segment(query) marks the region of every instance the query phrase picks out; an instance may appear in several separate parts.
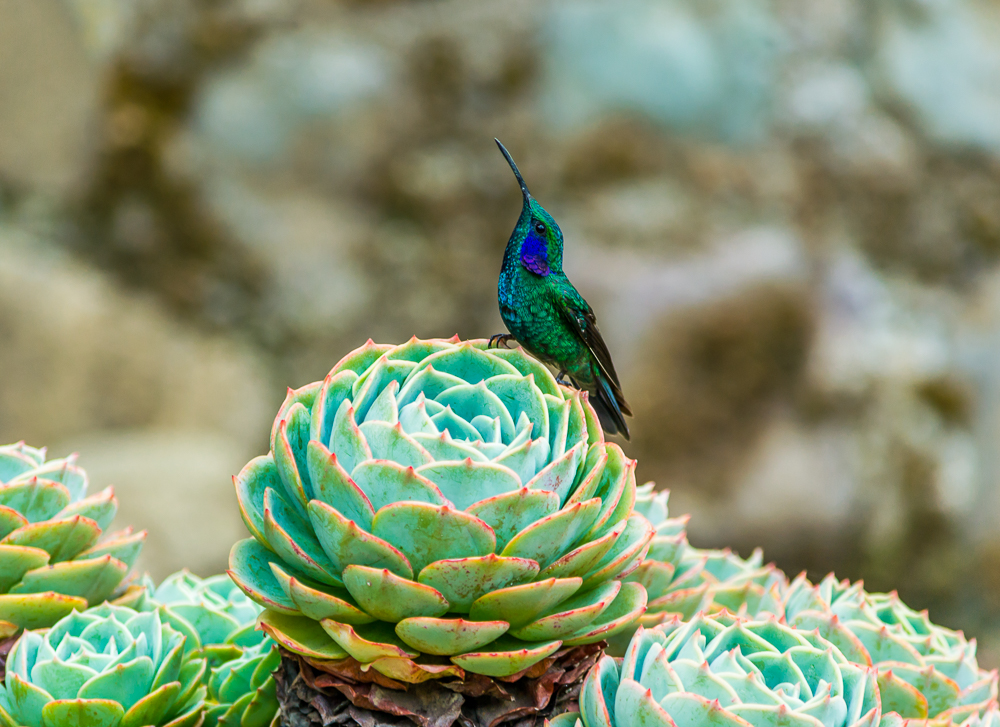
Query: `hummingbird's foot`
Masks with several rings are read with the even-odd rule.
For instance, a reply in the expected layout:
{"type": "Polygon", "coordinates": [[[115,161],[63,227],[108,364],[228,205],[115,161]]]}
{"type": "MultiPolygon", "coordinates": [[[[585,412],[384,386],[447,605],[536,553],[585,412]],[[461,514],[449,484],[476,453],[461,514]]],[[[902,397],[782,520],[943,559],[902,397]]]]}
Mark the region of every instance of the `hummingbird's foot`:
{"type": "Polygon", "coordinates": [[[495,334],[489,338],[488,348],[501,347],[508,348],[507,343],[515,337],[510,334],[495,334]]]}

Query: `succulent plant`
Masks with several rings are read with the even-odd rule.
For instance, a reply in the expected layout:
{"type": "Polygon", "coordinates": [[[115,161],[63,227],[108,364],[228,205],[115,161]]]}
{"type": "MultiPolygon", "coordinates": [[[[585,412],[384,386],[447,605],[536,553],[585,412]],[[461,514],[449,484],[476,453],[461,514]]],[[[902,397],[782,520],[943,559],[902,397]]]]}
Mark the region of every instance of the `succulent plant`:
{"type": "Polygon", "coordinates": [[[161,606],[164,619],[187,637],[187,650],[202,649],[212,661],[212,652],[216,652],[226,661],[224,654],[231,653],[230,658],[235,658],[243,647],[259,645],[266,637],[262,632],[255,630],[256,619],[263,608],[245,596],[227,575],[222,574],[203,579],[184,569],[167,577],[156,587],[150,582],[146,583],[148,598],[145,609],[161,606]]]}
{"type": "Polygon", "coordinates": [[[139,553],[146,534],[127,529],[111,534],[103,533],[116,514],[117,502],[110,487],[92,496],[86,497],[87,481],[86,473],[75,464],[75,457],[45,461],[45,450],[30,447],[22,443],[0,447],[0,637],[12,635],[20,628],[48,627],[71,611],[100,603],[116,594],[139,553]]]}
{"type": "Polygon", "coordinates": [[[255,629],[256,619],[262,608],[244,595],[226,574],[201,579],[184,569],[167,577],[157,586],[146,580],[146,596],[140,607],[144,610],[158,609],[162,619],[186,637],[185,649],[206,657],[208,665],[204,681],[208,689],[204,727],[224,726],[265,727],[276,720],[279,706],[275,695],[276,687],[271,674],[280,662],[277,645],[261,631],[255,629]]]}
{"type": "MultiPolygon", "coordinates": [[[[639,567],[623,580],[640,583],[646,589],[648,597],[647,611],[640,617],[638,624],[648,628],[678,616],[688,619],[700,612],[716,613],[724,609],[736,614],[754,617],[772,614],[779,617],[783,614],[782,593],[788,582],[782,571],[771,565],[764,566],[762,552],[758,549],[746,560],[727,549],[716,550],[694,548],[688,542],[686,532],[687,516],[670,519],[668,511],[668,491],[654,491],[653,482],[637,487],[635,510],[646,517],[656,530],[647,555],[639,567]]],[[[627,628],[610,639],[608,653],[622,656],[634,630],[627,628]]]]}
{"type": "Polygon", "coordinates": [[[906,719],[934,718],[955,723],[987,712],[997,701],[997,672],[980,670],[975,657],[976,643],[965,639],[961,633],[931,623],[926,612],[917,612],[903,604],[896,594],[868,594],[860,582],[838,581],[832,574],[815,586],[802,575],[794,580],[785,593],[785,616],[789,625],[800,629],[815,630],[832,643],[853,663],[874,666],[877,670],[884,711],[906,719]]]}
{"type": "Polygon", "coordinates": [[[281,661],[277,645],[270,639],[262,639],[258,644],[244,648],[238,657],[212,668],[209,676],[204,727],[265,727],[279,724],[279,707],[273,673],[281,661]]]}
{"type": "Polygon", "coordinates": [[[0,722],[6,727],[140,727],[148,725],[192,727],[202,720],[204,687],[200,686],[205,669],[205,660],[185,658],[184,636],[161,621],[158,611],[141,613],[125,607],[106,604],[81,612],[72,612],[46,631],[24,631],[9,656],[4,686],[0,687],[0,722]]]}
{"type": "Polygon", "coordinates": [[[392,678],[409,682],[470,672],[499,678],[516,674],[567,646],[597,642],[632,623],[646,606],[643,586],[619,580],[640,564],[654,531],[645,517],[632,511],[635,495],[634,465],[615,444],[606,443],[595,413],[582,393],[559,385],[546,368],[521,350],[489,350],[485,341],[460,342],[456,339],[411,340],[400,347],[368,343],[342,359],[324,380],[289,392],[272,429],[270,454],[252,460],[234,480],[243,519],[253,537],[236,543],[230,555],[230,575],[245,593],[266,608],[259,624],[286,649],[314,658],[338,659],[348,656],[392,678]]]}
{"type": "MultiPolygon", "coordinates": [[[[814,633],[789,628],[772,617],[758,621],[724,614],[717,617],[699,615],[686,624],[677,617],[651,629],[640,628],[633,638],[620,665],[612,657],[604,657],[586,677],[579,702],[584,727],[694,727],[704,725],[720,727],[778,727],[874,727],[882,716],[874,670],[849,663],[836,647],[814,633]]],[[[557,724],[568,725],[573,721],[573,715],[560,717],[557,724]]]]}

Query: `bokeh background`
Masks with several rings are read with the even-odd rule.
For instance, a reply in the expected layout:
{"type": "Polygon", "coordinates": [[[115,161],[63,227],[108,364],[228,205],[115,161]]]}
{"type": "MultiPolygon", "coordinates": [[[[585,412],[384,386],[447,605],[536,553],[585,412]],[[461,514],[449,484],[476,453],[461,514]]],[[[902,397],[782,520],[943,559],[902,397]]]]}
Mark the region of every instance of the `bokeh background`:
{"type": "Polygon", "coordinates": [[[789,571],[864,579],[871,590],[898,588],[905,601],[980,639],[982,663],[1000,665],[1000,8],[998,0],[371,0],[0,0],[0,441],[26,440],[61,456],[77,450],[94,486],[117,485],[121,521],[150,529],[144,564],[158,577],[185,565],[203,574],[219,571],[241,529],[229,478],[266,446],[270,421],[287,388],[318,380],[343,354],[369,337],[390,343],[416,335],[480,337],[503,331],[494,298],[502,249],[521,207],[518,189],[491,139],[498,135],[513,152],[532,190],[566,231],[566,271],[596,309],[636,415],[626,452],[639,460],[639,475],[671,490],[672,513],[691,512],[690,539],[698,546],[764,547],[766,557],[789,571]]]}

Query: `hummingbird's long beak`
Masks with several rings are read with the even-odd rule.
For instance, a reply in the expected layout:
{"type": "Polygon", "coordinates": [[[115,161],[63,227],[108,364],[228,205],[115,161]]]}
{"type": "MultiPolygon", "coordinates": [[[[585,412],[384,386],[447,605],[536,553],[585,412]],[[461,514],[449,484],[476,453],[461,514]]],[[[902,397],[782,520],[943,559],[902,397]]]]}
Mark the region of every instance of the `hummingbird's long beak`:
{"type": "Polygon", "coordinates": [[[512,170],[520,186],[525,202],[527,202],[531,197],[530,193],[518,169],[509,152],[499,140],[495,138],[495,142],[504,156],[512,170]]]}

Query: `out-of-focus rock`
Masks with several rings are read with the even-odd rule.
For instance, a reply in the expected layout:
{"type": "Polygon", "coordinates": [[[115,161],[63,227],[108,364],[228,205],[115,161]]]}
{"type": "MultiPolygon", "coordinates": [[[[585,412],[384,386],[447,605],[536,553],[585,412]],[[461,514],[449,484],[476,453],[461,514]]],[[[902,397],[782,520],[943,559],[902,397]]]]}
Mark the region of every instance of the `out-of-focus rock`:
{"type": "Polygon", "coordinates": [[[357,128],[358,116],[367,102],[386,92],[391,80],[391,70],[385,53],[372,44],[349,38],[330,29],[325,32],[316,27],[310,31],[269,37],[253,49],[250,62],[239,67],[223,70],[209,78],[200,92],[195,111],[195,125],[203,154],[214,156],[227,155],[237,161],[252,165],[283,164],[297,157],[296,146],[302,147],[302,135],[319,126],[328,143],[327,160],[335,166],[358,152],[360,138],[353,137],[350,144],[337,143],[329,137],[331,126],[357,128]]]}
{"type": "Polygon", "coordinates": [[[210,575],[226,570],[230,545],[245,535],[231,480],[247,461],[246,443],[209,429],[200,430],[193,422],[188,429],[105,431],[75,435],[52,445],[49,450],[62,455],[77,451],[95,489],[113,485],[119,502],[117,522],[149,531],[139,565],[157,580],[185,567],[201,575],[210,575]]]}
{"type": "Polygon", "coordinates": [[[857,395],[867,390],[875,379],[887,379],[911,387],[946,373],[952,363],[951,317],[956,311],[956,298],[942,290],[937,291],[908,286],[902,280],[892,287],[855,253],[846,250],[833,255],[826,270],[821,300],[822,314],[810,363],[813,385],[829,390],[857,395]]]}
{"type": "Polygon", "coordinates": [[[789,76],[783,89],[783,122],[813,131],[820,131],[850,123],[859,117],[868,109],[870,102],[868,85],[862,73],[852,66],[842,63],[816,61],[802,66],[794,66],[789,69],[789,76]]]}
{"type": "Polygon", "coordinates": [[[126,44],[129,35],[134,29],[134,25],[140,13],[140,4],[134,0],[62,0],[61,4],[68,8],[73,17],[76,28],[76,35],[89,55],[97,61],[107,61],[126,44]]]}
{"type": "Polygon", "coordinates": [[[995,445],[1000,439],[1000,368],[996,365],[1000,358],[1000,277],[995,271],[983,278],[965,315],[957,335],[957,349],[958,369],[975,383],[971,398],[969,417],[973,425],[974,447],[981,468],[978,486],[964,509],[969,525],[968,535],[976,542],[1000,549],[1000,449],[995,445]]]}
{"type": "Polygon", "coordinates": [[[860,484],[857,477],[858,453],[849,429],[837,426],[803,427],[801,422],[790,419],[787,409],[768,424],[749,460],[745,464],[742,477],[732,489],[733,496],[721,505],[696,492],[687,494],[694,514],[704,513],[701,534],[709,539],[723,541],[730,523],[739,518],[746,532],[741,536],[745,543],[773,541],[775,524],[781,522],[784,540],[836,543],[846,521],[858,515],[857,489],[860,484]]]}
{"type": "MultiPolygon", "coordinates": [[[[564,266],[568,274],[601,312],[602,331],[614,349],[622,371],[627,372],[641,359],[650,355],[641,349],[642,342],[661,339],[654,333],[666,318],[733,298],[758,286],[802,285],[806,282],[807,266],[800,240],[786,229],[758,227],[745,229],[716,238],[699,251],[677,259],[670,259],[647,252],[600,247],[576,240],[565,254],[564,266]]],[[[642,226],[642,213],[632,217],[642,226]]]]}
{"type": "Polygon", "coordinates": [[[266,371],[251,352],[237,342],[190,332],[159,310],[153,301],[116,290],[103,275],[84,268],[39,239],[8,227],[0,227],[0,322],[4,343],[0,348],[0,440],[56,441],[79,432],[100,429],[163,427],[190,427],[214,430],[240,441],[251,451],[266,442],[271,405],[281,399],[281,392],[269,389],[266,371]]]}
{"type": "Polygon", "coordinates": [[[642,475],[676,491],[682,503],[687,497],[717,506],[733,495],[733,472],[738,472],[756,447],[767,424],[779,410],[792,404],[805,364],[813,326],[811,306],[804,287],[787,282],[754,285],[707,304],[662,313],[643,337],[638,363],[623,383],[635,411],[634,444],[642,453],[642,475]]]}
{"type": "Polygon", "coordinates": [[[846,56],[856,49],[863,34],[867,8],[866,4],[857,0],[774,0],[770,7],[780,20],[788,43],[799,55],[798,61],[804,56],[814,59],[846,56]]]}
{"type": "Polygon", "coordinates": [[[591,2],[572,2],[554,6],[543,36],[545,73],[543,104],[548,117],[563,128],[577,126],[604,114],[627,111],[643,113],[673,129],[734,141],[760,138],[769,126],[774,85],[774,66],[779,55],[781,30],[763,2],[744,0],[708,4],[683,0],[664,2],[629,0],[611,5],[591,2]]]}
{"type": "Polygon", "coordinates": [[[1000,154],[1000,57],[1000,11],[993,4],[961,0],[882,0],[877,5],[875,64],[883,91],[908,107],[929,136],[945,144],[983,149],[1000,154]]]}
{"type": "Polygon", "coordinates": [[[59,0],[0,0],[0,160],[0,182],[49,193],[64,193],[78,182],[94,145],[92,136],[99,92],[99,78],[84,48],[70,13],[59,0]]]}
{"type": "Polygon", "coordinates": [[[789,64],[787,71],[788,77],[781,88],[782,102],[781,123],[793,133],[815,139],[824,139],[829,149],[829,160],[832,170],[839,175],[884,189],[905,189],[916,186],[920,178],[920,152],[913,137],[888,115],[878,109],[874,102],[868,82],[860,69],[847,63],[815,60],[801,65],[789,64]]]}
{"type": "Polygon", "coordinates": [[[918,186],[923,177],[922,156],[917,144],[910,134],[889,116],[883,113],[870,111],[850,119],[830,130],[829,139],[831,164],[834,170],[845,177],[865,184],[871,188],[890,191],[911,190],[918,186]]]}
{"type": "Polygon", "coordinates": [[[361,315],[370,304],[371,295],[355,259],[355,252],[365,239],[367,220],[354,209],[319,198],[308,190],[292,189],[279,193],[269,190],[254,189],[231,182],[217,184],[208,197],[215,213],[272,273],[273,283],[263,307],[270,319],[266,324],[275,338],[292,333],[302,337],[343,335],[348,323],[361,315]]]}
{"type": "Polygon", "coordinates": [[[668,246],[681,249],[692,244],[692,227],[697,228],[698,205],[694,194],[678,181],[655,179],[621,182],[605,188],[594,194],[580,210],[588,235],[602,239],[613,237],[621,248],[644,249],[653,254],[662,253],[668,246]]]}

